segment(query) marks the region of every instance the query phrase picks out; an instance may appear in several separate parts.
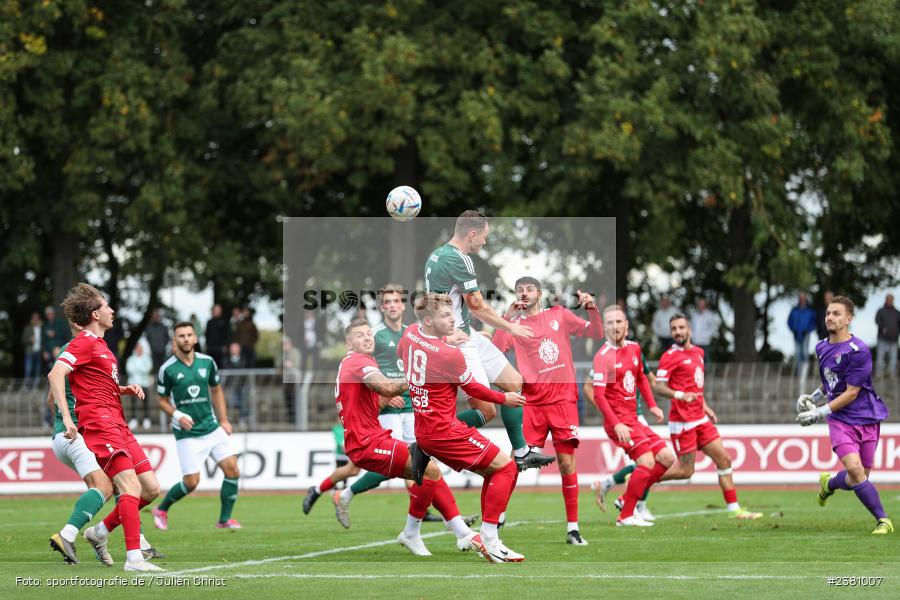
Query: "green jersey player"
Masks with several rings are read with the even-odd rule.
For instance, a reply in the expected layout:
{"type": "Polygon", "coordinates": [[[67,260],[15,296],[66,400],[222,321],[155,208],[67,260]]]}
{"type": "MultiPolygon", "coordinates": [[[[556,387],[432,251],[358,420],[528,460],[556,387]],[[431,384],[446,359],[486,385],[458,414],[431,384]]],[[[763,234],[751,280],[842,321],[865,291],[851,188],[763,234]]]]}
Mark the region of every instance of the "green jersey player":
{"type": "Polygon", "coordinates": [[[224,478],[220,491],[221,508],[217,528],[240,529],[241,524],[230,516],[237,498],[239,473],[236,451],[232,448],[229,438],[232,431],[217,366],[210,356],[194,351],[198,339],[191,322],[179,322],[174,329],[174,354],[159,369],[157,382],[160,408],[171,418],[183,479],[179,484],[172,487],[158,507],[152,511],[155,525],[162,530],[168,529],[167,514],[171,505],[193,491],[199,483],[201,467],[210,455],[223,472],[224,478]]]}
{"type": "MultiPolygon", "coordinates": [[[[484,299],[479,288],[473,262],[469,255],[480,251],[484,246],[490,231],[489,219],[477,211],[465,211],[456,221],[453,237],[445,244],[431,253],[426,262],[424,274],[426,292],[446,293],[450,296],[457,332],[447,342],[459,347],[476,381],[486,386],[493,384],[507,392],[521,392],[523,379],[506,358],[487,338],[471,330],[471,316],[475,316],[483,323],[516,336],[534,337],[529,327],[503,319],[484,299]]],[[[556,459],[529,447],[522,432],[523,412],[521,407],[515,408],[500,406],[501,417],[513,448],[513,455],[520,470],[535,467],[539,468],[551,463],[556,459]]],[[[479,427],[492,420],[496,414],[496,405],[469,397],[470,409],[457,414],[458,419],[469,425],[479,427]]]]}

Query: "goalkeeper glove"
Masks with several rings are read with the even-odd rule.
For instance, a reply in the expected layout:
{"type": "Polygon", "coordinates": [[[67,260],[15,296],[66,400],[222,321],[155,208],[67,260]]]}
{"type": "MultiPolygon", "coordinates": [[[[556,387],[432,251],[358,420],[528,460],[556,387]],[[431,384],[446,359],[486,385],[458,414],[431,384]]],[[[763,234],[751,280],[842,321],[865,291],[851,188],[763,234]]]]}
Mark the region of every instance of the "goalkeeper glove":
{"type": "Polygon", "coordinates": [[[797,399],[796,409],[798,413],[813,410],[819,401],[825,399],[825,396],[819,388],[817,388],[810,394],[803,394],[797,399]]]}
{"type": "Polygon", "coordinates": [[[801,426],[809,426],[818,422],[819,420],[832,412],[828,404],[825,404],[819,407],[801,412],[797,415],[796,420],[801,426]]]}

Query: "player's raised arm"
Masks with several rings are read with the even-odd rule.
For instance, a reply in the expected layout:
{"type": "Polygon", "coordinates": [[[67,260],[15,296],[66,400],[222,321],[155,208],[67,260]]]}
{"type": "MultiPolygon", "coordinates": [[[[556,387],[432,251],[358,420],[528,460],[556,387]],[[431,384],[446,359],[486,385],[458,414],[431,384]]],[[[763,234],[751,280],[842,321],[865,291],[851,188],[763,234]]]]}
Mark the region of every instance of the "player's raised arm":
{"type": "Polygon", "coordinates": [[[505,331],[515,336],[526,337],[534,337],[532,328],[507,321],[485,302],[485,301],[479,289],[464,295],[465,302],[471,312],[480,320],[484,323],[502,331],[505,331]]]}

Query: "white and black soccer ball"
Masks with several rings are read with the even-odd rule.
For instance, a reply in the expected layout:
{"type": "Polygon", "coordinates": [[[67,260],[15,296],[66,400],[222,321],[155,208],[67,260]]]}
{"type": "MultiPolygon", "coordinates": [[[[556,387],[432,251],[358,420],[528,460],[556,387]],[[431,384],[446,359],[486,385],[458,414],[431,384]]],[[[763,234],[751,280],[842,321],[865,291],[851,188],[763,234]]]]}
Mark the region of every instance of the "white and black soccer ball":
{"type": "Polygon", "coordinates": [[[386,210],[391,217],[399,221],[404,222],[411,220],[419,214],[422,206],[422,200],[420,194],[413,188],[409,186],[400,186],[391,190],[387,196],[386,201],[386,210]]]}

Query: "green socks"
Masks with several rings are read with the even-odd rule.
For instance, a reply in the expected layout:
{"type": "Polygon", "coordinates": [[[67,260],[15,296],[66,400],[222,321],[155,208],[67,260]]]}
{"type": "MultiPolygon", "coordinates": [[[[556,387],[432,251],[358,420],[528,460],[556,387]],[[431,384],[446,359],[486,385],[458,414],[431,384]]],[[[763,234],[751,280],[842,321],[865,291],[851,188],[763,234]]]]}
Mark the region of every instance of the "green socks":
{"type": "Polygon", "coordinates": [[[180,482],[170,489],[163,500],[159,504],[158,509],[162,511],[168,511],[171,505],[186,496],[189,492],[182,482],[180,482]]]}
{"type": "Polygon", "coordinates": [[[378,473],[368,471],[351,485],[350,488],[354,495],[368,491],[377,487],[383,482],[388,480],[388,478],[378,473]]]}
{"type": "Polygon", "coordinates": [[[100,510],[105,503],[105,499],[100,491],[95,488],[89,488],[86,492],[82,494],[76,502],[72,513],[67,523],[79,530],[91,520],[100,510]]]}
{"type": "Polygon", "coordinates": [[[523,411],[522,407],[514,407],[500,406],[500,414],[513,450],[518,450],[527,446],[522,429],[523,421],[523,411]]]}
{"type": "Polygon", "coordinates": [[[626,482],[627,476],[631,474],[635,469],[636,465],[633,463],[624,467],[612,475],[613,479],[616,484],[622,484],[626,482]]]}
{"type": "Polygon", "coordinates": [[[238,479],[225,477],[220,490],[220,497],[221,503],[219,523],[224,523],[231,519],[232,511],[237,499],[238,491],[238,479]]]}
{"type": "Polygon", "coordinates": [[[484,417],[481,411],[476,409],[468,409],[461,412],[456,415],[457,419],[468,425],[478,428],[482,427],[485,423],[484,417]]]}

